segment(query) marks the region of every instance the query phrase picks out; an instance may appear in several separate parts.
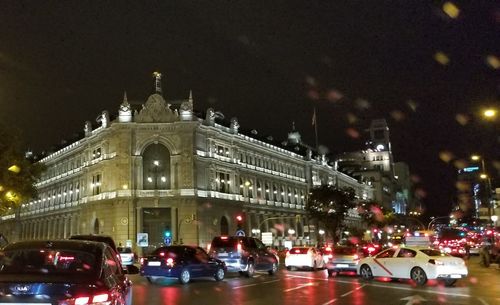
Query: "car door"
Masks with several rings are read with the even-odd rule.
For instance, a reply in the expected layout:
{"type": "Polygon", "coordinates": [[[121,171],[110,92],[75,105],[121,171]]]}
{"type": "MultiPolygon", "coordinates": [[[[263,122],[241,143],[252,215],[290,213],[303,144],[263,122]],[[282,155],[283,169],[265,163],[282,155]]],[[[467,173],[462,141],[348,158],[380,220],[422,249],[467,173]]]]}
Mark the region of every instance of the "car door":
{"type": "Polygon", "coordinates": [[[410,278],[410,271],[412,267],[416,265],[415,259],[417,252],[411,249],[405,248],[400,248],[393,259],[386,265],[388,269],[389,268],[396,278],[410,278]]]}
{"type": "Polygon", "coordinates": [[[388,267],[391,263],[391,259],[393,261],[396,250],[391,248],[381,252],[374,257],[373,260],[373,264],[369,267],[372,267],[372,272],[374,276],[376,276],[393,277],[393,273],[388,267]]]}
{"type": "Polygon", "coordinates": [[[257,263],[256,268],[259,270],[267,270],[271,269],[272,263],[272,254],[268,251],[266,247],[259,239],[251,238],[251,240],[255,245],[255,247],[257,255],[257,260],[256,258],[257,263]]]}
{"type": "Polygon", "coordinates": [[[192,278],[193,277],[198,277],[205,276],[206,271],[205,269],[205,265],[202,260],[202,259],[197,256],[196,248],[188,247],[186,247],[183,254],[184,258],[183,259],[185,262],[191,273],[192,278]]]}
{"type": "Polygon", "coordinates": [[[217,263],[214,258],[210,258],[208,254],[200,247],[196,247],[195,250],[195,256],[198,261],[203,268],[202,267],[203,276],[209,276],[214,275],[218,267],[217,263]]]}
{"type": "Polygon", "coordinates": [[[110,247],[106,247],[103,254],[103,264],[102,264],[104,280],[105,285],[109,288],[109,292],[111,295],[113,300],[117,300],[118,303],[123,302],[129,298],[131,294],[131,282],[125,275],[122,268],[119,260],[115,253],[110,247]]]}

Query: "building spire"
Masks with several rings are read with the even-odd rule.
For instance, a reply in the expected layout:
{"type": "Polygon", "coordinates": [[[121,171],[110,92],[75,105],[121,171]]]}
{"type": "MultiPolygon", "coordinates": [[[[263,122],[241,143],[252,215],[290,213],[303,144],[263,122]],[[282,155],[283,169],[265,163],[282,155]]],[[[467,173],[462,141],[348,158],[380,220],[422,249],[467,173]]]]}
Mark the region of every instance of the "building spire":
{"type": "Polygon", "coordinates": [[[124,95],[122,105],[129,105],[126,91],[124,91],[124,95]]]}
{"type": "Polygon", "coordinates": [[[193,103],[192,90],[190,90],[189,95],[188,101],[192,104],[193,103]]]}
{"type": "Polygon", "coordinates": [[[154,93],[161,95],[162,95],[161,80],[161,76],[162,76],[160,72],[155,72],[154,71],[153,76],[155,80],[154,87],[154,93]]]}

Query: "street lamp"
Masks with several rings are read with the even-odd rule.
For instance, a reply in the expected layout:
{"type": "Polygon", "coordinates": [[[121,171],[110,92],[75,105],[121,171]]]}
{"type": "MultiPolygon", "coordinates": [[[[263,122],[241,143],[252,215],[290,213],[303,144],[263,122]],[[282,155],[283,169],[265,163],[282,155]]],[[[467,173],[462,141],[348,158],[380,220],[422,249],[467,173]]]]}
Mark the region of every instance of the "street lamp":
{"type": "Polygon", "coordinates": [[[295,234],[295,230],[291,228],[289,229],[288,230],[288,234],[291,235],[295,234]]]}
{"type": "Polygon", "coordinates": [[[261,232],[260,229],[253,228],[251,231],[254,236],[255,234],[257,237],[260,233],[261,232]]]}
{"type": "Polygon", "coordinates": [[[493,215],[491,216],[491,220],[493,224],[493,226],[495,226],[496,228],[496,223],[498,219],[498,216],[497,215],[493,215]]]}

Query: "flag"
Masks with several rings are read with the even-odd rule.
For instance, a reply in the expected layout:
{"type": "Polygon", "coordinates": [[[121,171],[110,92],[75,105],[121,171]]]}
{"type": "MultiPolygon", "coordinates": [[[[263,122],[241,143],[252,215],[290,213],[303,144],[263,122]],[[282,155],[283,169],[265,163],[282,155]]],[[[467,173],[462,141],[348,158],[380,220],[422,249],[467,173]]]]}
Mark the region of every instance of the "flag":
{"type": "Polygon", "coordinates": [[[312,126],[315,126],[316,124],[316,111],[314,107],[314,109],[312,119],[312,126]]]}

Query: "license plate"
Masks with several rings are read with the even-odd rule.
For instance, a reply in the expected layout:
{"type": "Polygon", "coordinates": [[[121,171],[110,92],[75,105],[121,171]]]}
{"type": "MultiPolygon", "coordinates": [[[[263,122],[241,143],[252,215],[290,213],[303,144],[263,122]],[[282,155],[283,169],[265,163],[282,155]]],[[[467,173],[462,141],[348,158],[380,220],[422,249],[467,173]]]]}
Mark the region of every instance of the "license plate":
{"type": "Polygon", "coordinates": [[[342,268],[346,268],[350,266],[347,264],[336,264],[336,267],[342,268]]]}
{"type": "Polygon", "coordinates": [[[157,261],[150,261],[152,262],[148,262],[148,266],[160,266],[161,264],[161,262],[157,261]]]}
{"type": "Polygon", "coordinates": [[[461,278],[461,275],[457,274],[453,274],[449,277],[454,278],[461,278]]]}
{"type": "Polygon", "coordinates": [[[228,255],[228,253],[218,253],[218,257],[227,257],[228,255]]]}

